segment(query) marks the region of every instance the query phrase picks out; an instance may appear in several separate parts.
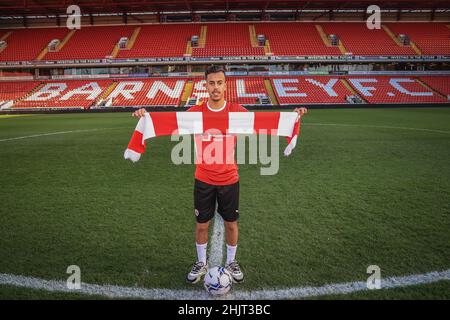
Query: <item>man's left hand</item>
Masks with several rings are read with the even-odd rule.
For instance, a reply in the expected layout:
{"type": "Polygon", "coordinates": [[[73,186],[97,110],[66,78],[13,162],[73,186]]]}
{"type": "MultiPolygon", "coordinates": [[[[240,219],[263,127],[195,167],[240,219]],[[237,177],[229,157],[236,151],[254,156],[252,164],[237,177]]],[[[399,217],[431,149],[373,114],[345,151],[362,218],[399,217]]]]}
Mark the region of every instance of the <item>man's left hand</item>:
{"type": "Polygon", "coordinates": [[[297,112],[298,113],[298,117],[297,120],[299,120],[301,116],[303,116],[304,113],[305,115],[308,111],[307,108],[303,107],[299,107],[301,108],[296,108],[295,107],[294,112],[297,112]]]}

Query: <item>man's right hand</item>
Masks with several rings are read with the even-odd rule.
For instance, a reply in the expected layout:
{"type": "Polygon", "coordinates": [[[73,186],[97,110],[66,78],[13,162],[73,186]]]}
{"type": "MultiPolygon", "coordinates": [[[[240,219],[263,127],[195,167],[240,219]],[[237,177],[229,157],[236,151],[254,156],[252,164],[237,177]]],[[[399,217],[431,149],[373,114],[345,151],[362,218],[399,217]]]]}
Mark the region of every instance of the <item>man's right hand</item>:
{"type": "Polygon", "coordinates": [[[138,110],[134,112],[133,112],[132,116],[135,117],[139,118],[143,117],[146,112],[146,109],[144,108],[142,108],[138,110]]]}

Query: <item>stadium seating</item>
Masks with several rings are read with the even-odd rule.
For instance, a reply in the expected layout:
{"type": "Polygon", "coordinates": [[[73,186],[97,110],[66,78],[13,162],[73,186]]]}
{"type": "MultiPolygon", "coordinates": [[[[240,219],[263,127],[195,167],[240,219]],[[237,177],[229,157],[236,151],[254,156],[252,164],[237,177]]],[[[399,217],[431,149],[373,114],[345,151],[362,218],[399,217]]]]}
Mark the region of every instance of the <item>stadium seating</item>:
{"type": "Polygon", "coordinates": [[[430,76],[426,77],[420,77],[419,79],[425,83],[438,92],[448,97],[449,101],[450,99],[450,77],[442,76],[430,76]]]}
{"type": "Polygon", "coordinates": [[[238,103],[243,104],[253,104],[258,103],[257,98],[260,96],[268,96],[267,91],[265,87],[263,78],[249,77],[244,77],[242,78],[228,78],[227,85],[227,92],[226,99],[229,101],[238,103]]]}
{"type": "Polygon", "coordinates": [[[409,47],[404,47],[400,46],[392,39],[389,36],[384,29],[368,29],[365,23],[321,23],[322,27],[327,34],[336,34],[342,42],[348,52],[350,52],[355,55],[366,55],[370,56],[375,55],[413,55],[416,53],[409,47]]]}
{"type": "Polygon", "coordinates": [[[310,23],[255,23],[256,34],[264,34],[269,41],[271,50],[274,55],[292,56],[299,55],[342,55],[338,47],[327,47],[322,40],[314,24],[310,23]]]}
{"type": "Polygon", "coordinates": [[[218,24],[208,24],[207,27],[206,42],[204,48],[193,48],[192,56],[199,57],[222,56],[252,56],[265,55],[263,47],[252,47],[250,39],[249,25],[241,23],[237,24],[226,24],[220,23],[218,24]]]}
{"type": "Polygon", "coordinates": [[[187,79],[161,78],[162,79],[153,78],[149,79],[130,79],[119,81],[117,85],[112,92],[108,95],[107,100],[111,98],[113,99],[113,106],[155,106],[159,105],[164,106],[178,106],[180,102],[181,98],[187,79]]]}
{"type": "Polygon", "coordinates": [[[412,77],[376,76],[367,76],[365,77],[349,77],[348,81],[352,87],[356,90],[361,97],[370,103],[432,103],[446,102],[447,100],[422,85],[413,78],[412,77]]]}
{"type": "MultiPolygon", "coordinates": [[[[73,107],[88,108],[97,104],[100,99],[108,101],[112,100],[112,106],[179,106],[188,80],[193,80],[193,88],[190,97],[203,99],[208,97],[204,78],[135,78],[129,79],[54,80],[40,81],[0,81],[0,101],[7,101],[11,100],[15,102],[13,108],[26,108],[49,107],[56,108],[73,107]]],[[[450,95],[450,76],[430,76],[417,78],[404,76],[368,76],[277,76],[269,78],[276,98],[280,105],[297,104],[307,105],[328,103],[339,104],[347,104],[347,97],[356,94],[369,103],[438,103],[449,102],[446,96],[450,95]]],[[[263,77],[227,77],[227,85],[226,100],[243,104],[257,104],[257,99],[259,95],[269,96],[263,77]]]]}
{"type": "Polygon", "coordinates": [[[0,81],[0,101],[16,100],[28,94],[42,82],[38,81],[0,81]]]}
{"type": "Polygon", "coordinates": [[[312,76],[298,77],[287,76],[285,77],[277,77],[271,78],[271,83],[278,101],[281,105],[285,104],[322,103],[346,103],[346,96],[352,94],[342,83],[340,77],[319,76],[313,77],[312,76]]]}
{"type": "Polygon", "coordinates": [[[28,61],[35,60],[41,51],[46,48],[50,41],[54,39],[62,39],[70,31],[66,28],[35,28],[31,29],[23,29],[13,30],[12,34],[6,38],[7,46],[0,54],[0,61],[28,61]]]}
{"type": "MultiPolygon", "coordinates": [[[[226,100],[232,102],[243,104],[256,104],[258,96],[268,96],[267,91],[265,87],[263,78],[251,77],[227,77],[227,81],[226,100]]],[[[191,97],[197,97],[201,99],[208,97],[207,90],[205,86],[207,81],[202,78],[199,78],[194,80],[194,88],[191,97]]]]}
{"type": "Polygon", "coordinates": [[[52,107],[53,108],[76,107],[88,108],[100,95],[108,86],[112,82],[109,80],[70,80],[68,81],[47,81],[42,84],[40,88],[27,97],[14,104],[14,108],[52,107]]]}
{"type": "Polygon", "coordinates": [[[186,51],[186,45],[193,35],[200,35],[200,25],[187,24],[182,26],[178,25],[152,25],[142,26],[138,36],[133,46],[130,50],[120,50],[117,58],[131,58],[154,57],[182,57],[186,51]]]}
{"type": "Polygon", "coordinates": [[[109,26],[105,27],[84,27],[79,30],[76,30],[74,34],[59,52],[50,52],[45,55],[44,60],[50,60],[94,59],[103,59],[111,54],[116,44],[117,44],[121,37],[130,37],[135,27],[129,26],[109,26]]]}
{"type": "Polygon", "coordinates": [[[407,34],[410,38],[418,47],[424,55],[450,55],[450,30],[444,23],[392,23],[387,25],[395,34],[407,34]]]}
{"type": "MultiPolygon", "coordinates": [[[[263,34],[269,40],[271,52],[275,55],[289,56],[304,55],[343,55],[337,46],[327,46],[322,39],[323,35],[335,34],[339,37],[345,49],[355,55],[415,55],[419,53],[409,46],[401,46],[394,41],[385,29],[369,30],[365,23],[305,22],[256,22],[251,24],[245,23],[174,24],[133,26],[129,25],[117,26],[85,26],[73,33],[59,51],[47,53],[42,60],[103,59],[111,55],[115,46],[122,37],[130,37],[136,29],[140,28],[136,38],[130,49],[119,50],[116,58],[174,57],[182,57],[186,52],[187,43],[193,35],[201,36],[201,28],[206,27],[205,47],[192,47],[192,57],[231,56],[265,56],[264,47],[252,46],[249,26],[254,25],[256,35],[263,34]],[[324,34],[320,33],[316,27],[322,28],[324,34]]],[[[4,29],[0,30],[0,38],[11,32],[6,38],[7,46],[0,54],[0,61],[10,61],[35,60],[52,39],[64,40],[71,30],[64,28],[47,28],[16,29],[10,30],[4,29]]],[[[384,25],[395,35],[406,34],[415,43],[423,55],[450,55],[450,29],[443,23],[388,23],[384,25]]]]}

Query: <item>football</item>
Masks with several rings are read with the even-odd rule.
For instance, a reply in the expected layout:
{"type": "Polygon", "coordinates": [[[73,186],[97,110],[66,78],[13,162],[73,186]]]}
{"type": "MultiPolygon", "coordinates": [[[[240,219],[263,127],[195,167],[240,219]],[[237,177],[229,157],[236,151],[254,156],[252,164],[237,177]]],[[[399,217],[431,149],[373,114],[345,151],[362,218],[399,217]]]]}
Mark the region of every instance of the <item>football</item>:
{"type": "Polygon", "coordinates": [[[209,269],[204,278],[204,287],[210,294],[218,296],[228,293],[232,286],[232,280],[231,276],[227,270],[223,267],[214,267],[209,269]]]}

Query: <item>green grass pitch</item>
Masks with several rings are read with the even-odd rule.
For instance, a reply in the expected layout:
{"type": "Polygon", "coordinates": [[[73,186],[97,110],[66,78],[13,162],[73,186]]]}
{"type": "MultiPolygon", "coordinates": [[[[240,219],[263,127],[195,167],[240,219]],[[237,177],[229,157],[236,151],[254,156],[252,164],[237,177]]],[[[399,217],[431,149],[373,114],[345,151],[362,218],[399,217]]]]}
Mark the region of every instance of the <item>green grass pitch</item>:
{"type": "MultiPolygon", "coordinates": [[[[366,268],[370,265],[379,265],[382,277],[410,275],[450,269],[450,109],[442,108],[416,109],[348,109],[312,110],[303,118],[301,139],[290,157],[281,157],[278,175],[260,176],[260,165],[240,165],[241,186],[238,258],[246,274],[246,281],[232,290],[253,290],[311,286],[367,280],[366,268]]],[[[80,266],[82,282],[135,287],[181,289],[202,288],[185,283],[185,275],[196,257],[194,239],[193,182],[194,165],[173,165],[170,158],[171,149],[175,144],[167,136],[150,140],[148,151],[137,164],[123,160],[123,154],[137,121],[128,113],[0,116],[0,273],[30,276],[46,279],[67,280],[66,267],[74,264],[80,266]]],[[[450,298],[450,280],[432,284],[318,298],[361,299],[450,298]]],[[[82,295],[57,293],[0,285],[0,298],[86,298],[82,295]]],[[[281,138],[280,155],[286,143],[281,138]]]]}

